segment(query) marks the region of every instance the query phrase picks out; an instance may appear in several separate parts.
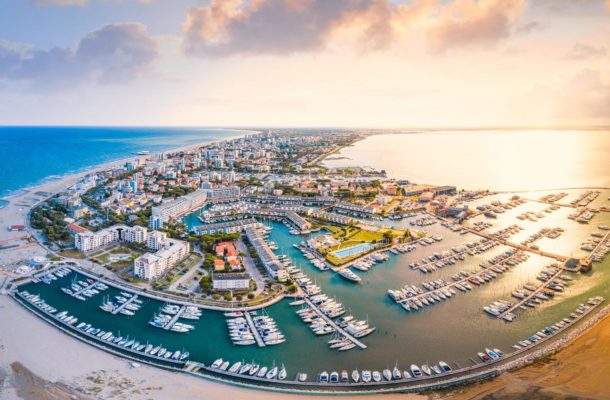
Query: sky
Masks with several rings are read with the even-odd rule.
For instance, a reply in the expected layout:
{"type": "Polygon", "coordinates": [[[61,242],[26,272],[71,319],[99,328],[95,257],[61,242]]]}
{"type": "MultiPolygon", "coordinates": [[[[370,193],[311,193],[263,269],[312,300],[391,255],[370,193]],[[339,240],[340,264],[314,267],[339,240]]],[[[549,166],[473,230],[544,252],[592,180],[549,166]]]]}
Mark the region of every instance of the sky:
{"type": "Polygon", "coordinates": [[[0,125],[241,126],[410,128],[553,127],[560,128],[610,126],[610,0],[2,0],[0,16],[0,125]]]}

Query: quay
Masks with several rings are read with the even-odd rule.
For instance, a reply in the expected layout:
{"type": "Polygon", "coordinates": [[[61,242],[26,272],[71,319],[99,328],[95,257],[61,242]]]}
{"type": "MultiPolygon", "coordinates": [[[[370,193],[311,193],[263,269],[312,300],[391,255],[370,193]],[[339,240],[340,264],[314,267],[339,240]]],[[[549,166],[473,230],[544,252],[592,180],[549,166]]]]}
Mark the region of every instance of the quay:
{"type": "MultiPolygon", "coordinates": [[[[267,301],[251,306],[235,307],[229,310],[228,306],[219,306],[196,303],[165,294],[161,295],[149,292],[144,293],[141,288],[130,285],[123,282],[118,282],[93,273],[79,266],[69,265],[62,265],[56,267],[64,267],[69,269],[74,272],[103,283],[114,288],[144,297],[168,303],[189,306],[194,306],[201,309],[225,312],[239,310],[243,311],[263,309],[279,302],[284,299],[283,293],[267,301]]],[[[35,283],[32,279],[32,275],[29,280],[35,283]]]]}
{"type": "Polygon", "coordinates": [[[184,307],[183,305],[180,309],[164,327],[163,329],[168,330],[170,330],[182,315],[186,309],[185,305],[184,307]]]}
{"type": "Polygon", "coordinates": [[[322,318],[338,332],[344,336],[354,344],[362,349],[366,349],[368,347],[364,344],[336,324],[333,319],[332,319],[327,316],[321,311],[312,303],[308,297],[304,297],[305,302],[322,318]]]}
{"type": "Polygon", "coordinates": [[[258,347],[265,347],[266,345],[261,337],[259,332],[254,323],[249,312],[245,312],[244,315],[247,322],[252,332],[257,343],[258,347]]]}
{"type": "Polygon", "coordinates": [[[138,295],[133,295],[133,296],[123,303],[118,307],[111,312],[111,314],[116,315],[128,305],[134,302],[138,297],[138,295]]]}

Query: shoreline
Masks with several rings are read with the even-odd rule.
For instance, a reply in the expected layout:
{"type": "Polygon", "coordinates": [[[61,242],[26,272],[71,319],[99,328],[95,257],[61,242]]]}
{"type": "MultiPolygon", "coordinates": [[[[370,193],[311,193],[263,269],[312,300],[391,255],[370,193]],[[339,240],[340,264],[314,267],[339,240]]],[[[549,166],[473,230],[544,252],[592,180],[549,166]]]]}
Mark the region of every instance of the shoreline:
{"type": "MultiPolygon", "coordinates": [[[[151,153],[147,155],[135,155],[101,163],[83,167],[79,170],[66,171],[63,175],[50,175],[42,178],[38,181],[16,189],[12,190],[5,195],[0,196],[0,210],[6,207],[13,200],[32,192],[39,191],[43,188],[63,183],[63,181],[71,181],[76,178],[77,179],[85,175],[105,169],[121,165],[127,162],[143,158],[147,158],[155,153],[151,153]]],[[[225,138],[208,142],[201,142],[180,147],[172,147],[156,152],[180,152],[211,145],[217,143],[242,137],[248,134],[255,134],[263,132],[254,130],[222,129],[217,130],[226,130],[244,132],[239,134],[229,136],[225,138]]]]}

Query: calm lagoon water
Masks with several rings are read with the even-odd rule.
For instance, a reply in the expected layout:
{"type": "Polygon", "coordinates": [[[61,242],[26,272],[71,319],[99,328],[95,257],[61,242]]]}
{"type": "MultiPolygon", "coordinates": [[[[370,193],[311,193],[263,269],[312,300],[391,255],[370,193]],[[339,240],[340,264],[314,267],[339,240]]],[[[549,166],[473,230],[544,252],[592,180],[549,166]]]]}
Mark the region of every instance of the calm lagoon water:
{"type": "Polygon", "coordinates": [[[413,182],[443,185],[454,185],[461,189],[483,189],[516,191],[590,187],[610,187],[610,162],[608,158],[610,151],[610,131],[448,131],[399,134],[389,134],[373,135],[338,153],[324,163],[329,167],[364,166],[386,170],[389,177],[409,180],[413,182]]]}

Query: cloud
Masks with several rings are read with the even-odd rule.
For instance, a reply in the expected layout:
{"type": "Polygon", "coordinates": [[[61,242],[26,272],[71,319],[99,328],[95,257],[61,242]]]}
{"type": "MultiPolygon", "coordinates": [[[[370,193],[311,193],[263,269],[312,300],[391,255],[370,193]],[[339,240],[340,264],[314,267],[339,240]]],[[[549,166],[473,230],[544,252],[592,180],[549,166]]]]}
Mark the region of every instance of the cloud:
{"type": "Polygon", "coordinates": [[[157,43],[148,33],[144,25],[136,23],[123,23],[106,25],[90,33],[80,40],[75,47],[56,47],[46,50],[39,50],[0,41],[0,78],[31,83],[37,86],[60,86],[67,82],[72,83],[92,82],[104,84],[119,83],[129,81],[137,77],[150,68],[152,64],[158,57],[157,43]]]}
{"type": "MultiPolygon", "coordinates": [[[[90,0],[31,0],[31,3],[38,6],[85,6],[90,0]]],[[[105,0],[109,2],[111,1],[118,2],[135,2],[145,4],[150,4],[155,0],[105,0]]]]}
{"type": "Polygon", "coordinates": [[[212,0],[209,6],[190,8],[184,25],[185,37],[185,47],[188,52],[224,55],[239,53],[262,53],[281,54],[322,49],[326,41],[327,37],[335,25],[348,15],[367,10],[374,2],[365,0],[255,0],[247,2],[240,0],[212,0]]]}
{"type": "Polygon", "coordinates": [[[87,0],[32,0],[33,5],[48,6],[84,6],[87,2],[87,0]]]}
{"type": "Polygon", "coordinates": [[[599,71],[586,69],[568,78],[555,90],[554,97],[558,101],[557,110],[558,115],[569,118],[580,118],[588,120],[592,122],[605,123],[610,123],[610,84],[605,83],[602,79],[602,75],[599,71]]]}
{"type": "Polygon", "coordinates": [[[545,27],[545,25],[537,21],[530,21],[528,22],[523,24],[516,27],[516,32],[523,33],[531,33],[531,32],[543,30],[545,27]]]}
{"type": "Polygon", "coordinates": [[[486,46],[497,42],[510,36],[518,17],[525,8],[525,0],[457,0],[446,5],[442,11],[438,21],[428,32],[428,38],[433,51],[440,52],[456,48],[486,46]]]}
{"type": "MultiPolygon", "coordinates": [[[[398,4],[390,0],[213,0],[206,6],[191,8],[183,25],[185,50],[190,53],[220,56],[239,54],[288,54],[298,52],[313,52],[325,49],[330,42],[347,38],[368,51],[384,48],[403,37],[417,37],[421,32],[435,51],[444,51],[450,48],[494,43],[511,34],[518,17],[524,8],[525,0],[419,0],[398,4]]],[[[535,29],[532,24],[528,29],[535,29]]]]}
{"type": "Polygon", "coordinates": [[[572,60],[584,60],[604,56],[608,53],[605,47],[596,47],[585,44],[579,43],[575,43],[565,57],[572,60]]]}

